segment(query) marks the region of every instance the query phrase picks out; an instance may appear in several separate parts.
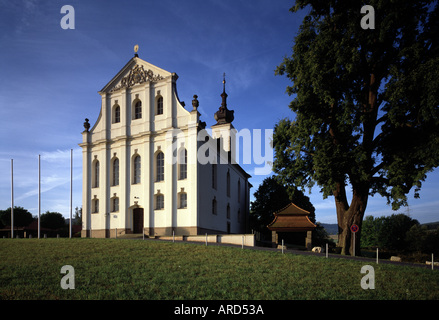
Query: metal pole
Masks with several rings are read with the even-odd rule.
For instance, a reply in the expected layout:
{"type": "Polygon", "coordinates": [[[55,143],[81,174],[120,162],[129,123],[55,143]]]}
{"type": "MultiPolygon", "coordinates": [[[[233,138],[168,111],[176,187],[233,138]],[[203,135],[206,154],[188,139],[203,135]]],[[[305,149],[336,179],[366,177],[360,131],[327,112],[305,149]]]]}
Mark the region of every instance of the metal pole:
{"type": "Polygon", "coordinates": [[[242,250],[244,247],[244,236],[242,236],[242,250]]]}
{"type": "Polygon", "coordinates": [[[376,264],[380,263],[379,262],[379,250],[377,246],[376,253],[376,264]]]}
{"type": "Polygon", "coordinates": [[[69,238],[73,237],[72,236],[72,194],[73,186],[72,182],[73,172],[73,149],[71,149],[71,153],[70,170],[70,214],[69,233],[69,238]]]}
{"type": "Polygon", "coordinates": [[[282,254],[284,254],[284,241],[282,238],[282,254]]]}
{"type": "Polygon", "coordinates": [[[115,228],[115,239],[117,239],[117,228],[115,228]]]}
{"type": "Polygon", "coordinates": [[[432,252],[432,270],[434,270],[434,255],[432,252]]]}
{"type": "Polygon", "coordinates": [[[328,243],[326,243],[326,258],[328,258],[328,243]]]}
{"type": "Polygon", "coordinates": [[[207,232],[206,235],[206,240],[205,238],[206,245],[206,247],[208,243],[207,232]]]}
{"type": "Polygon", "coordinates": [[[39,154],[38,161],[38,239],[40,239],[40,225],[41,207],[41,157],[39,154]]]}
{"type": "Polygon", "coordinates": [[[14,236],[14,196],[13,179],[13,159],[11,159],[11,238],[15,237],[14,236]]]}
{"type": "Polygon", "coordinates": [[[175,231],[173,229],[173,244],[175,241],[175,231]]]}
{"type": "Polygon", "coordinates": [[[355,241],[356,235],[355,237],[356,233],[353,233],[353,238],[354,236],[353,241],[353,256],[355,256],[355,241]]]}

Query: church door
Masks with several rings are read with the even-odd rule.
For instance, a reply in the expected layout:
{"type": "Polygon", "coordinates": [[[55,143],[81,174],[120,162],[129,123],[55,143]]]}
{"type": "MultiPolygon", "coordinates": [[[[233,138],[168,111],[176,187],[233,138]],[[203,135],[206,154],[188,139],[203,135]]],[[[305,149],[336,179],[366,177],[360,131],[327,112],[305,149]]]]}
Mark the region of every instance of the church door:
{"type": "Polygon", "coordinates": [[[144,222],[143,217],[144,219],[144,209],[142,208],[137,208],[133,209],[133,232],[134,234],[141,233],[143,232],[143,228],[144,222]]]}

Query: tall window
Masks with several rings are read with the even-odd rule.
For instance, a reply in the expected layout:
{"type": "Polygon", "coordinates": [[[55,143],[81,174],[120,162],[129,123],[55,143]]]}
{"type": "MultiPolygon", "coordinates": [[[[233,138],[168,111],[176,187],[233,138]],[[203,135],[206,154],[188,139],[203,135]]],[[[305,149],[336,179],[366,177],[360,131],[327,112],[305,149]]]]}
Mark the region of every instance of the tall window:
{"type": "Polygon", "coordinates": [[[97,199],[93,199],[92,202],[92,213],[98,213],[99,211],[99,200],[97,199]]]}
{"type": "Polygon", "coordinates": [[[158,210],[164,209],[164,195],[162,194],[158,194],[155,196],[156,200],[155,209],[158,210]]]}
{"type": "Polygon", "coordinates": [[[112,198],[112,212],[118,212],[119,210],[119,198],[115,197],[116,198],[112,198]]]}
{"type": "Polygon", "coordinates": [[[212,164],[212,188],[216,189],[217,183],[217,168],[216,164],[212,164]]]}
{"type": "Polygon", "coordinates": [[[241,184],[239,179],[237,184],[238,192],[237,190],[238,199],[238,203],[240,203],[241,193],[241,184]]]}
{"type": "Polygon", "coordinates": [[[227,205],[227,210],[226,215],[227,219],[230,219],[230,204],[227,205]]]}
{"type": "Polygon", "coordinates": [[[156,160],[156,182],[164,181],[164,156],[163,152],[159,152],[157,155],[156,160]]]}
{"type": "Polygon", "coordinates": [[[141,119],[142,117],[142,105],[141,101],[137,101],[135,105],[134,111],[135,115],[134,114],[134,119],[141,119]]]}
{"type": "Polygon", "coordinates": [[[99,176],[100,166],[99,161],[96,160],[93,167],[93,187],[95,188],[99,187],[99,176]]]}
{"type": "Polygon", "coordinates": [[[187,151],[186,149],[182,149],[179,154],[179,179],[182,180],[187,178],[187,151]]]}
{"type": "Polygon", "coordinates": [[[230,197],[230,173],[228,170],[227,175],[227,188],[226,186],[227,190],[227,196],[230,197]]]}
{"type": "Polygon", "coordinates": [[[134,159],[134,165],[133,180],[133,184],[139,184],[141,181],[141,158],[138,154],[134,159]]]}
{"type": "Polygon", "coordinates": [[[112,186],[116,186],[119,185],[119,162],[118,158],[116,158],[113,160],[112,175],[112,186]]]}
{"type": "Polygon", "coordinates": [[[212,201],[212,214],[217,215],[217,202],[215,196],[214,199],[212,201]]]}
{"type": "Polygon", "coordinates": [[[163,97],[159,97],[157,100],[157,115],[159,115],[163,114],[163,97]]]}
{"type": "Polygon", "coordinates": [[[187,208],[187,193],[181,192],[183,193],[179,193],[179,198],[180,198],[179,200],[180,204],[179,208],[187,208]]]}
{"type": "Polygon", "coordinates": [[[120,107],[118,106],[115,107],[114,116],[114,123],[120,123],[120,107]]]}

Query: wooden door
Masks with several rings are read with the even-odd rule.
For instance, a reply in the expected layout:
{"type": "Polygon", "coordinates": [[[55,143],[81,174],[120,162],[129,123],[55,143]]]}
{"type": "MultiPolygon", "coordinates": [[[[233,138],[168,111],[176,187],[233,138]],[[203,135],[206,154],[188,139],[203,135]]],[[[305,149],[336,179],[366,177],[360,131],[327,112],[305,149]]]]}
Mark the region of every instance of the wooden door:
{"type": "Polygon", "coordinates": [[[138,234],[136,233],[141,233],[143,232],[143,228],[144,220],[143,221],[144,215],[144,209],[142,208],[136,208],[134,209],[133,210],[133,233],[138,234]]]}

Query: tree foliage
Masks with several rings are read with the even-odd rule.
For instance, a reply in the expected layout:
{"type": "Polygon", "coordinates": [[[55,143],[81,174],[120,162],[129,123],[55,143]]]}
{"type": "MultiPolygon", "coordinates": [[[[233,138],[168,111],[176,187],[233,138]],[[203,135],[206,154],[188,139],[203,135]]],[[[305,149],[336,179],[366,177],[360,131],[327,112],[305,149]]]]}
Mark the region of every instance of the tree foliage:
{"type": "Polygon", "coordinates": [[[366,216],[363,223],[362,247],[376,247],[393,251],[404,252],[435,253],[439,253],[439,230],[428,230],[427,227],[420,225],[418,221],[404,214],[394,214],[387,217],[379,217],[375,218],[371,216],[366,216]]]}
{"type": "Polygon", "coordinates": [[[65,219],[62,215],[61,213],[55,212],[51,212],[47,211],[46,213],[41,214],[40,220],[41,226],[42,227],[55,230],[58,229],[65,227],[65,219]]]}
{"type": "MultiPolygon", "coordinates": [[[[25,227],[32,223],[33,219],[32,214],[26,209],[22,207],[20,207],[14,206],[14,227],[25,227]]],[[[5,210],[0,210],[0,223],[3,227],[12,225],[11,224],[11,208],[9,208],[5,210]]]]}
{"type": "Polygon", "coordinates": [[[407,203],[407,194],[414,187],[416,198],[428,172],[439,165],[439,45],[439,10],[437,1],[423,0],[406,0],[397,2],[390,0],[373,0],[368,2],[375,10],[375,29],[361,29],[361,22],[363,1],[341,0],[297,0],[291,11],[308,10],[296,37],[292,57],[286,57],[275,73],[286,76],[294,83],[286,91],[295,98],[289,105],[295,115],[295,120],[283,119],[275,127],[274,138],[275,156],[274,169],[284,184],[311,188],[317,183],[324,197],[334,195],[339,228],[339,243],[344,254],[352,251],[349,227],[354,223],[360,226],[359,239],[361,234],[361,226],[369,195],[378,194],[385,197],[395,210],[407,203]],[[352,187],[352,201],[348,202],[346,191],[347,186],[352,187]]]}

